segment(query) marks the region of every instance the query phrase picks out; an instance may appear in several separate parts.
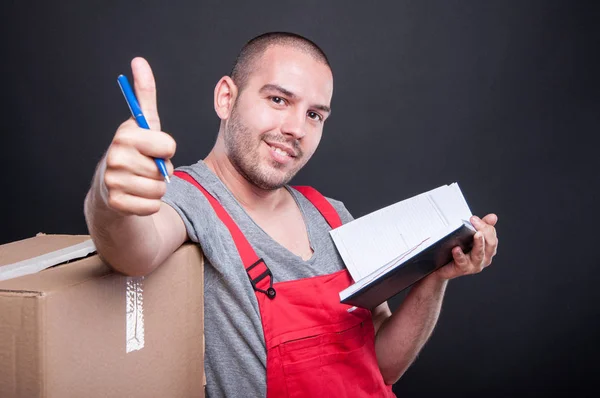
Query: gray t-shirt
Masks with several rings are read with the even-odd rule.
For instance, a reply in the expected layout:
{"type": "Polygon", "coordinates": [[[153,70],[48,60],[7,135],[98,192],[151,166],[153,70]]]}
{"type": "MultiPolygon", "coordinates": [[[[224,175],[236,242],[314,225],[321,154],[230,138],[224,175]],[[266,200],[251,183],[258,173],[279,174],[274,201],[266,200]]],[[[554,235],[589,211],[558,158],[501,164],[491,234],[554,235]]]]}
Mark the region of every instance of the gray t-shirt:
{"type": "MultiPolygon", "coordinates": [[[[205,282],[205,336],[206,348],[205,369],[207,381],[206,391],[209,397],[255,397],[266,396],[266,349],[257,300],[229,231],[217,216],[204,196],[194,185],[176,177],[170,183],[163,201],[171,206],[179,213],[185,224],[189,238],[200,244],[206,259],[204,274],[205,282]]],[[[275,283],[332,273],[343,269],[344,265],[328,232],[331,228],[319,212],[302,194],[290,187],[286,187],[295,199],[304,217],[313,254],[306,262],[275,241],[253,221],[222,182],[203,162],[192,165],[178,168],[194,177],[201,185],[219,201],[239,227],[258,255],[271,269],[275,283]]],[[[342,203],[328,198],[344,224],[353,218],[342,203]]]]}

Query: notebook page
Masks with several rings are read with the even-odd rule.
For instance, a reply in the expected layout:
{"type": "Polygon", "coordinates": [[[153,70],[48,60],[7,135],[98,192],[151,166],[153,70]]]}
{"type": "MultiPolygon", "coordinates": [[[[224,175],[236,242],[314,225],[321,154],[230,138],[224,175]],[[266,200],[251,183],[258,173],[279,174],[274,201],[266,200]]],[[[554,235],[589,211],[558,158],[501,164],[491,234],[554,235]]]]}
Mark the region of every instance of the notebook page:
{"type": "Polygon", "coordinates": [[[472,214],[470,209],[459,187],[458,183],[453,183],[443,189],[437,189],[429,192],[429,196],[448,223],[453,223],[459,220],[468,220],[472,214]]]}
{"type": "MultiPolygon", "coordinates": [[[[434,201],[430,200],[430,191],[402,201],[361,217],[330,232],[344,262],[354,280],[358,281],[399,256],[429,236],[435,231],[446,227],[448,223],[434,201]]],[[[447,185],[436,189],[440,200],[453,192],[447,185]]]]}

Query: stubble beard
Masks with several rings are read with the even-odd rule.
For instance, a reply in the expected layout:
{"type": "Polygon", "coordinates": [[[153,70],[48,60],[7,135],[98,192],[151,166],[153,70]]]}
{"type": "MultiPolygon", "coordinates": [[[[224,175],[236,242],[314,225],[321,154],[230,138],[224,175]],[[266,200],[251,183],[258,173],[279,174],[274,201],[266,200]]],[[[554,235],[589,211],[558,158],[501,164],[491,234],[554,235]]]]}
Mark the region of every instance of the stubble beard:
{"type": "Polygon", "coordinates": [[[235,168],[247,181],[261,189],[266,190],[276,190],[288,184],[291,180],[304,165],[307,159],[299,163],[293,168],[282,175],[277,170],[286,167],[272,159],[267,160],[268,165],[262,164],[259,156],[259,150],[262,142],[264,141],[285,143],[293,145],[297,155],[294,161],[303,160],[304,156],[296,140],[292,142],[283,138],[279,135],[266,133],[261,134],[256,142],[253,141],[251,130],[242,122],[240,117],[234,106],[229,122],[226,127],[224,133],[224,138],[225,146],[229,160],[235,168]]]}

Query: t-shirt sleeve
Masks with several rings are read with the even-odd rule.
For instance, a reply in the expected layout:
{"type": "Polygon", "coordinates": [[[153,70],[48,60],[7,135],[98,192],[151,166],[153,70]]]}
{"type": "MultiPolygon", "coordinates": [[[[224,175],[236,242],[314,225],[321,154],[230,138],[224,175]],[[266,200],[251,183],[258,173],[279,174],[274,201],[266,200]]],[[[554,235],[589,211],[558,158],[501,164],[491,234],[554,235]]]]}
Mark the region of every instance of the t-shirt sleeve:
{"type": "Polygon", "coordinates": [[[194,216],[191,212],[194,210],[198,211],[198,206],[194,204],[194,201],[202,200],[203,198],[199,197],[198,189],[188,182],[180,178],[173,176],[170,183],[167,186],[167,190],[162,199],[163,202],[170,206],[179,214],[185,225],[189,239],[194,242],[199,243],[199,238],[195,226],[195,219],[198,215],[194,216]]]}
{"type": "Polygon", "coordinates": [[[345,224],[353,220],[354,220],[354,218],[349,211],[348,211],[343,202],[327,197],[325,198],[330,202],[337,212],[340,217],[342,224],[345,224]]]}

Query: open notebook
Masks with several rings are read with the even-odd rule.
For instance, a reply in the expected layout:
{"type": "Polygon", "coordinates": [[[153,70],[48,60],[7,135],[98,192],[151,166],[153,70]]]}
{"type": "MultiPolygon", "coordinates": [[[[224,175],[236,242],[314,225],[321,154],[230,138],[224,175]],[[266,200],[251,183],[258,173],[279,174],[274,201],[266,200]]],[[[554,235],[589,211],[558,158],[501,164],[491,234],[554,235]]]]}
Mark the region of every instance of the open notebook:
{"type": "Polygon", "coordinates": [[[461,246],[466,253],[471,249],[473,237],[476,231],[468,220],[472,214],[457,183],[452,183],[396,203],[354,220],[329,232],[336,246],[355,283],[340,293],[340,302],[371,309],[407,288],[430,273],[452,260],[451,249],[456,246],[461,246]]]}

